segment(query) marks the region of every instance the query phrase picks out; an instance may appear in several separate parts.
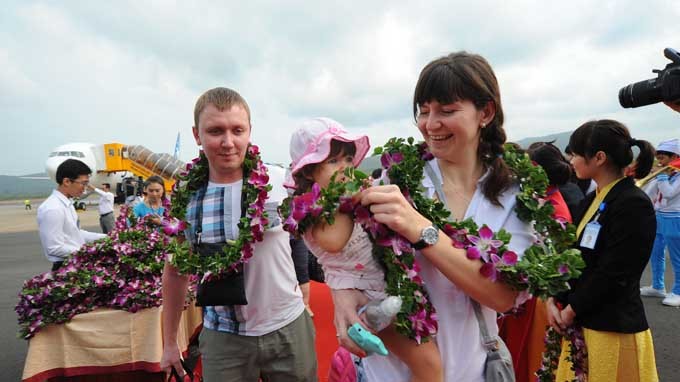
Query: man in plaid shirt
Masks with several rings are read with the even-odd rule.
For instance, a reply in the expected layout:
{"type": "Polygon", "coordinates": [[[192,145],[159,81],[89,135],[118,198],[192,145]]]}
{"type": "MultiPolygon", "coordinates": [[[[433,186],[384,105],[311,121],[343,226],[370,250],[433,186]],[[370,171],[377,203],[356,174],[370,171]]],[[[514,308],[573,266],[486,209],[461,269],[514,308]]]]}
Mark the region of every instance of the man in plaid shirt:
{"type": "MultiPolygon", "coordinates": [[[[297,281],[290,251],[289,234],[283,230],[276,208],[287,195],[283,186],[284,169],[268,166],[271,188],[265,206],[270,222],[263,241],[254,244],[254,255],[244,267],[247,305],[217,306],[204,306],[204,329],[199,338],[205,381],[292,381],[316,381],[316,361],[313,324],[305,308],[297,281]]],[[[187,240],[195,240],[194,231],[199,224],[202,228],[201,243],[223,243],[237,238],[239,233],[237,225],[241,217],[241,191],[243,183],[242,167],[250,139],[250,113],[247,103],[237,92],[226,88],[216,88],[207,91],[196,101],[193,132],[197,144],[201,145],[209,163],[209,182],[204,192],[196,192],[192,197],[187,208],[187,219],[192,228],[187,232],[187,240]],[[197,213],[198,207],[202,207],[202,214],[197,213]]],[[[177,344],[177,330],[184,302],[188,276],[179,274],[176,268],[166,262],[163,277],[163,333],[164,345],[161,367],[167,374],[173,366],[180,375],[184,374],[180,361],[180,351],[177,344]]]]}

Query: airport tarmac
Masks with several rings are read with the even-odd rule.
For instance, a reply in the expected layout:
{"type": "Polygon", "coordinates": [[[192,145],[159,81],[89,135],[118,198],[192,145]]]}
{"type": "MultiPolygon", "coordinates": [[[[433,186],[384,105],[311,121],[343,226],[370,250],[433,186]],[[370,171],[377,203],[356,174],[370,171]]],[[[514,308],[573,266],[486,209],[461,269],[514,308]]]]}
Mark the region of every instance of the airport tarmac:
{"type": "MultiPolygon", "coordinates": [[[[23,281],[50,269],[51,264],[43,255],[37,230],[36,213],[40,201],[34,201],[32,211],[25,211],[23,201],[2,201],[0,205],[0,338],[5,345],[5,351],[0,352],[0,381],[20,381],[28,345],[27,341],[17,338],[18,329],[14,307],[17,302],[17,296],[23,281]]],[[[648,319],[653,335],[660,381],[680,381],[680,314],[680,308],[662,306],[658,298],[643,298],[648,319]]],[[[92,206],[87,211],[79,212],[82,228],[100,233],[96,207],[92,206]]],[[[650,281],[649,268],[642,276],[642,285],[648,285],[650,281]]],[[[667,287],[673,278],[672,269],[669,265],[666,273],[667,287]]]]}

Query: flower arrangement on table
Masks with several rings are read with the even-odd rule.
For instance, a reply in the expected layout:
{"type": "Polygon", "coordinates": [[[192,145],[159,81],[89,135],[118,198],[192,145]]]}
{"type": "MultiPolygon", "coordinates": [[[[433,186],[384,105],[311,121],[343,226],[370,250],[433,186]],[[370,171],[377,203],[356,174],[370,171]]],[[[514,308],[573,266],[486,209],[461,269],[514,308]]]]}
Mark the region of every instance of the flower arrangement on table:
{"type": "MultiPolygon", "coordinates": [[[[486,225],[480,227],[471,219],[451,221],[449,212],[442,202],[425,197],[421,192],[426,162],[434,158],[424,143],[416,143],[414,139],[392,138],[382,147],[375,148],[375,154],[381,155],[381,163],[391,184],[397,184],[404,195],[418,211],[451,238],[453,246],[466,250],[468,258],[483,261],[480,273],[493,280],[507,283],[527,298],[531,295],[546,298],[569,289],[568,280],[579,276],[585,265],[578,250],[570,248],[575,239],[575,227],[551,216],[555,208],[545,199],[549,180],[542,168],[533,164],[526,154],[518,152],[510,145],[506,146],[503,159],[511,169],[520,189],[517,195],[516,213],[521,220],[531,224],[537,240],[520,256],[507,248],[512,236],[505,231],[494,232],[486,225]]],[[[315,185],[311,192],[288,199],[281,211],[287,230],[299,234],[320,220],[332,225],[332,216],[337,211],[351,214],[369,233],[373,240],[375,254],[386,263],[387,294],[401,296],[406,302],[396,320],[397,330],[417,340],[425,339],[436,331],[436,315],[418,274],[419,268],[412,245],[407,240],[371,218],[370,211],[363,206],[352,203],[352,194],[363,188],[365,175],[355,170],[347,170],[345,176],[349,181],[343,184],[332,183],[324,190],[315,185]]],[[[579,360],[585,359],[583,347],[577,347],[574,359],[579,360]]],[[[547,341],[561,341],[557,333],[548,331],[547,341]]]]}
{"type": "Polygon", "coordinates": [[[253,246],[255,242],[260,242],[269,223],[267,214],[263,208],[271,187],[267,170],[260,157],[259,148],[254,145],[248,145],[243,167],[242,202],[246,209],[245,216],[241,218],[238,225],[239,231],[237,239],[227,241],[220,252],[216,252],[211,256],[202,256],[192,251],[189,242],[184,239],[184,232],[189,226],[185,219],[188,205],[193,195],[208,184],[208,161],[202,150],[198,157],[187,164],[186,170],[178,176],[178,180],[173,187],[173,199],[169,216],[163,222],[164,227],[168,228],[167,233],[173,236],[169,244],[169,262],[176,267],[180,273],[192,275],[199,274],[202,282],[217,279],[230,273],[240,265],[248,262],[253,255],[253,246]]]}
{"type": "MultiPolygon", "coordinates": [[[[161,277],[167,250],[169,237],[150,223],[147,218],[136,219],[131,210],[123,206],[117,219],[115,229],[106,237],[84,245],[76,252],[71,255],[57,271],[44,273],[24,282],[15,311],[17,312],[20,329],[19,336],[28,340],[44,327],[48,325],[68,322],[77,314],[89,312],[97,308],[102,307],[124,310],[133,313],[146,308],[161,306],[161,277]]],[[[187,295],[187,304],[193,299],[195,282],[191,282],[187,295]]]]}

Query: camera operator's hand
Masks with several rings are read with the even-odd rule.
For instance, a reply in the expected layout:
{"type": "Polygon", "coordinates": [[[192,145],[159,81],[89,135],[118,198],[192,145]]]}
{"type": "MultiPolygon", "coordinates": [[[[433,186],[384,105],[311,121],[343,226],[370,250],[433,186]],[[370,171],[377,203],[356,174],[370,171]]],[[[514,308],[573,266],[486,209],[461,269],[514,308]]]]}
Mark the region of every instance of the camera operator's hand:
{"type": "Polygon", "coordinates": [[[667,106],[676,111],[680,113],[680,101],[677,101],[673,102],[664,102],[667,106]]]}

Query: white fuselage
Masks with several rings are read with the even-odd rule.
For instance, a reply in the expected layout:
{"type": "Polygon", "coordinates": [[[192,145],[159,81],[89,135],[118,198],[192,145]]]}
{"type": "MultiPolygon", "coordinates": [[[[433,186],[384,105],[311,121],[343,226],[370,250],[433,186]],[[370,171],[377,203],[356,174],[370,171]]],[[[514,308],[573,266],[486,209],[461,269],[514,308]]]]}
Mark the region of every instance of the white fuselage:
{"type": "Polygon", "coordinates": [[[113,172],[106,171],[106,165],[103,155],[103,146],[89,143],[67,143],[56,148],[50,153],[45,165],[49,178],[56,182],[56,172],[59,165],[68,159],[74,159],[79,160],[86,164],[92,171],[90,182],[94,187],[102,187],[102,183],[109,183],[114,191],[117,183],[121,183],[123,178],[133,175],[129,172],[125,171],[113,172]]]}

